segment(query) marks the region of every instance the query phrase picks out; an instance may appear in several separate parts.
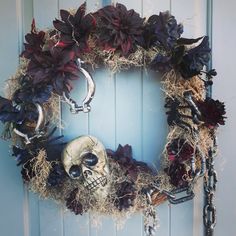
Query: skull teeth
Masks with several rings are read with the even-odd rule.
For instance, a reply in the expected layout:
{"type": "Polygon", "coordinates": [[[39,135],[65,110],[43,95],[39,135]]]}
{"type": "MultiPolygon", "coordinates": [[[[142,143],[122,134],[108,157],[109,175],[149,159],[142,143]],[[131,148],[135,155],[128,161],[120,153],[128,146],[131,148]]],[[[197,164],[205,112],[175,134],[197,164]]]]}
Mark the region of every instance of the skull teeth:
{"type": "Polygon", "coordinates": [[[101,177],[96,179],[95,179],[91,182],[89,182],[85,183],[85,187],[89,190],[90,190],[90,191],[95,189],[99,187],[100,184],[103,188],[107,183],[107,178],[104,176],[101,177]]]}

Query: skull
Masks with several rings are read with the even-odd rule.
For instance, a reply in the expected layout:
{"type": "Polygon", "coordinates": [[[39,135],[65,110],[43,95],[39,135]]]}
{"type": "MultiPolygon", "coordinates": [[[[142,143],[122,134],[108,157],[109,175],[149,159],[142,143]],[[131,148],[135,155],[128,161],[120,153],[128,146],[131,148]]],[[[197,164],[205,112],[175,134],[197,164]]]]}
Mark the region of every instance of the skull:
{"type": "Polygon", "coordinates": [[[96,193],[99,192],[103,194],[103,198],[105,193],[107,196],[108,181],[109,167],[108,169],[107,156],[106,151],[103,145],[97,138],[90,136],[80,136],[67,144],[63,151],[62,156],[62,160],[65,170],[71,179],[80,179],[85,187],[92,192],[96,193]]]}

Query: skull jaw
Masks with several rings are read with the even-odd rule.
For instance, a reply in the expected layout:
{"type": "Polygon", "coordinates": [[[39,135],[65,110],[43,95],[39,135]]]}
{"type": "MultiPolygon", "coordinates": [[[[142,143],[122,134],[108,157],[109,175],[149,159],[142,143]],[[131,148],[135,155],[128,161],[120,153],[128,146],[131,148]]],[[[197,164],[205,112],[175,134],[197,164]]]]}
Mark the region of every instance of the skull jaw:
{"type": "Polygon", "coordinates": [[[110,185],[108,181],[107,176],[99,176],[101,177],[93,178],[90,182],[87,178],[83,183],[85,188],[91,193],[93,194],[95,198],[99,201],[103,199],[104,200],[105,200],[107,196],[109,191],[110,185]]]}

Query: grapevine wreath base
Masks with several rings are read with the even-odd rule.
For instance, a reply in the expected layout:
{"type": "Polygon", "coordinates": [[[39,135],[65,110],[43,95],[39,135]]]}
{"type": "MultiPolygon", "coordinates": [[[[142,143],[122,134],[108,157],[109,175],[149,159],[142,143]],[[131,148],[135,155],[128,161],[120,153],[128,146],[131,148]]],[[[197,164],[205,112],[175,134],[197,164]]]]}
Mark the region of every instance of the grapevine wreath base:
{"type": "Polygon", "coordinates": [[[206,70],[210,55],[208,37],[193,39],[182,38],[183,28],[169,12],[162,12],[147,19],[141,17],[133,10],[127,10],[125,5],[107,6],[94,13],[85,14],[85,4],[82,4],[77,11],[60,10],[61,20],[53,20],[54,29],[38,31],[33,20],[31,32],[25,36],[25,48],[21,55],[21,61],[17,74],[7,81],[7,98],[0,97],[0,119],[5,125],[3,137],[12,140],[13,157],[15,156],[24,181],[32,191],[38,193],[41,197],[53,199],[76,214],[91,212],[98,214],[106,214],[122,219],[134,212],[143,212],[145,219],[145,230],[148,235],[152,235],[157,224],[155,207],[168,199],[174,205],[194,198],[194,185],[198,179],[206,174],[206,161],[216,153],[215,133],[218,126],[224,124],[225,114],[224,104],[209,97],[207,92],[216,73],[214,69],[206,70]],[[63,136],[55,136],[56,128],[61,127],[60,112],[60,102],[68,103],[71,113],[88,112],[95,92],[95,84],[87,70],[93,70],[104,65],[114,72],[131,68],[151,69],[163,74],[162,85],[166,98],[165,106],[169,131],[161,159],[161,169],[157,171],[151,168],[145,163],[133,159],[131,145],[119,145],[116,151],[106,150],[96,137],[78,134],[78,138],[69,142],[64,141],[63,136]],[[88,93],[81,107],[70,96],[72,81],[84,76],[88,84],[88,93]],[[185,192],[185,197],[177,198],[176,193],[185,192]]]}

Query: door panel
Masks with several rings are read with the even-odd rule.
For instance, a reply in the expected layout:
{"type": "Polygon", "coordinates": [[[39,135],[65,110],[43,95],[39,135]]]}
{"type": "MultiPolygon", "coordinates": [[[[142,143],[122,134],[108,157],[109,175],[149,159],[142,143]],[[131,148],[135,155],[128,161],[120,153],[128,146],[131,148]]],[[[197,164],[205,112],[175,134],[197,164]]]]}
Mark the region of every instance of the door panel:
{"type": "MultiPolygon", "coordinates": [[[[142,160],[158,167],[161,153],[164,146],[167,133],[167,126],[164,105],[164,96],[161,88],[161,75],[144,69],[131,70],[114,74],[104,68],[91,72],[96,83],[96,91],[94,99],[91,104],[92,108],[91,113],[74,115],[70,113],[67,104],[61,103],[61,125],[65,128],[58,131],[64,135],[66,140],[70,140],[80,135],[89,134],[96,136],[102,141],[107,148],[116,149],[119,144],[132,144],[134,158],[142,160]]],[[[0,142],[4,159],[0,174],[1,176],[0,182],[3,189],[7,188],[0,197],[1,208],[6,214],[6,220],[2,221],[0,227],[2,235],[23,236],[74,236],[78,235],[89,236],[126,236],[130,234],[140,236],[144,235],[143,228],[143,217],[139,214],[130,217],[122,229],[120,229],[120,223],[115,223],[111,217],[99,217],[95,215],[87,214],[80,216],[76,216],[49,200],[40,200],[38,196],[32,193],[25,192],[20,178],[20,174],[13,160],[9,158],[7,143],[0,142]],[[9,211],[6,203],[7,199],[11,199],[11,205],[9,211]],[[9,221],[15,224],[15,228],[3,223],[9,221]]],[[[8,34],[2,39],[10,45],[7,50],[0,44],[2,55],[0,60],[2,84],[4,79],[14,72],[18,63],[17,58],[21,45],[22,31],[26,33],[29,29],[32,16],[35,18],[37,27],[41,29],[52,26],[52,20],[58,16],[60,9],[76,8],[84,1],[80,0],[20,0],[21,5],[16,5],[16,1],[1,2],[5,6],[0,8],[0,20],[7,18],[13,25],[7,29],[8,34]],[[10,60],[12,64],[7,67],[5,62],[10,60]],[[24,12],[21,19],[19,11],[24,12]]],[[[123,0],[119,3],[124,3],[129,8],[133,8],[143,16],[160,13],[158,11],[170,10],[179,22],[183,21],[185,30],[184,36],[193,37],[205,34],[206,28],[206,2],[194,0],[159,0],[155,1],[143,0],[134,1],[130,0],[123,0]]],[[[155,235],[166,236],[193,235],[195,211],[194,202],[190,202],[177,206],[171,206],[166,203],[157,208],[160,227],[155,235]]],[[[72,93],[72,97],[81,102],[86,94],[86,83],[82,76],[80,80],[75,83],[75,88],[72,93]]],[[[88,11],[94,11],[110,1],[87,0],[88,11]]]]}

